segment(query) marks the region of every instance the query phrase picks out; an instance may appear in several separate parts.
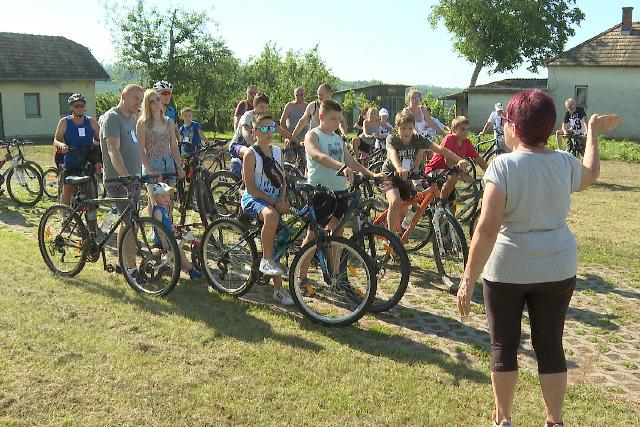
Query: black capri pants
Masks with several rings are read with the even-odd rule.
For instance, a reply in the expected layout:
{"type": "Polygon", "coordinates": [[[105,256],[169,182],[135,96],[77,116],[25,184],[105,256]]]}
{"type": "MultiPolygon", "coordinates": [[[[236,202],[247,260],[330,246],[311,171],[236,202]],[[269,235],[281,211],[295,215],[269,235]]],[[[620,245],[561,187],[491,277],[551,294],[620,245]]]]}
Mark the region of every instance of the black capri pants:
{"type": "Polygon", "coordinates": [[[530,320],[532,344],[538,361],[538,373],[543,374],[561,373],[567,371],[566,361],[562,341],[565,320],[570,300],[576,284],[576,276],[572,278],[556,282],[529,284],[514,284],[495,282],[484,280],[483,292],[487,315],[491,340],[491,371],[496,372],[509,372],[517,370],[517,353],[520,342],[523,310],[526,302],[530,320]]]}

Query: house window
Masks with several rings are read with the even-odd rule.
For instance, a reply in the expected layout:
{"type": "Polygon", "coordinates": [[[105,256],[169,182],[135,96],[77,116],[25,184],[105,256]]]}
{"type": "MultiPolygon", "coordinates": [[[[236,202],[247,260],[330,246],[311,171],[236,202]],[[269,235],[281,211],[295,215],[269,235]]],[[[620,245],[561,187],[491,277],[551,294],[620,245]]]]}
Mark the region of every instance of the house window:
{"type": "Polygon", "coordinates": [[[575,97],[576,105],[583,108],[583,109],[587,110],[587,102],[588,86],[575,86],[575,97]]]}
{"type": "Polygon", "coordinates": [[[37,118],[41,117],[40,102],[39,93],[24,93],[25,107],[25,113],[27,118],[37,118]]]}
{"type": "Polygon", "coordinates": [[[60,115],[61,117],[66,116],[70,114],[70,108],[68,104],[68,98],[73,94],[71,93],[59,93],[59,101],[60,115]]]}

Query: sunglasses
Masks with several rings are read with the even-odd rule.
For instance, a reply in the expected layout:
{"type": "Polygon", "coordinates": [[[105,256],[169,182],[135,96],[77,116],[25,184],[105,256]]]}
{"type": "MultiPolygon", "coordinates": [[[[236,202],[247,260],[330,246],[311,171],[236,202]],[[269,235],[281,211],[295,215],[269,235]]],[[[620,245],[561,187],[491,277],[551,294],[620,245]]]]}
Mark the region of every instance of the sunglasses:
{"type": "Polygon", "coordinates": [[[262,133],[266,133],[270,132],[272,133],[276,131],[277,127],[276,125],[270,125],[266,126],[258,126],[257,129],[262,133]]]}
{"type": "Polygon", "coordinates": [[[163,96],[171,95],[172,93],[172,91],[168,90],[164,90],[159,93],[163,96]]]}
{"type": "Polygon", "coordinates": [[[78,104],[72,104],[71,107],[74,108],[85,108],[85,104],[81,103],[76,103],[78,104]]]}

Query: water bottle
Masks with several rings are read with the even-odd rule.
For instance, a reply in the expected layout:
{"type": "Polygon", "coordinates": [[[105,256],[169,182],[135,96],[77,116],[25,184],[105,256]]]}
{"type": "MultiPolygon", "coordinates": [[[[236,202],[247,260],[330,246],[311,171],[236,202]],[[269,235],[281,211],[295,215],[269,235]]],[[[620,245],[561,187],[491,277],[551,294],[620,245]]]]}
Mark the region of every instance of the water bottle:
{"type": "Polygon", "coordinates": [[[101,231],[105,233],[109,232],[111,228],[118,218],[118,213],[117,208],[114,207],[114,208],[109,211],[106,215],[103,221],[103,223],[101,227],[101,231]]]}
{"type": "Polygon", "coordinates": [[[409,211],[407,213],[401,225],[404,230],[408,229],[415,215],[417,210],[417,206],[413,205],[409,211]]]}

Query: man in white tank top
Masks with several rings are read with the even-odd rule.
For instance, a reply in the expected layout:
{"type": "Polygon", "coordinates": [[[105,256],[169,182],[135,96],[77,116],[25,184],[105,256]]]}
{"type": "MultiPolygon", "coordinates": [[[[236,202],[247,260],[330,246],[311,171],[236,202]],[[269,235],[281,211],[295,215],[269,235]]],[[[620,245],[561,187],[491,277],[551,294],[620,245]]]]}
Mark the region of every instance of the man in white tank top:
{"type": "MultiPolygon", "coordinates": [[[[318,100],[309,103],[303,116],[301,117],[292,134],[294,135],[298,135],[304,127],[308,125],[310,130],[320,125],[320,111],[321,103],[326,100],[330,100],[332,95],[332,90],[330,85],[326,84],[322,84],[318,87],[317,94],[318,100]]],[[[343,114],[340,112],[340,118],[336,130],[339,128],[342,135],[347,135],[347,125],[343,114]]]]}

